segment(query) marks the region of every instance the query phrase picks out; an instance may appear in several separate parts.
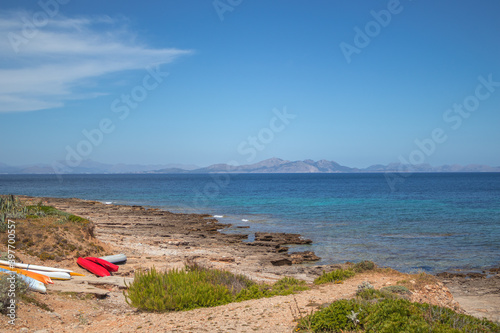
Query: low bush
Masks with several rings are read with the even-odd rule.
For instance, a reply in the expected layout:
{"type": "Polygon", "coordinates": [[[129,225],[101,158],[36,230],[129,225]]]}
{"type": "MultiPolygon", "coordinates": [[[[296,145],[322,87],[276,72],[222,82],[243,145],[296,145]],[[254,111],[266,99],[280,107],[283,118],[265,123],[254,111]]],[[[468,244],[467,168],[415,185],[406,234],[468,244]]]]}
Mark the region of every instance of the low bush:
{"type": "Polygon", "coordinates": [[[157,271],[154,267],[148,271],[136,271],[134,280],[131,284],[127,285],[128,289],[124,294],[128,304],[141,310],[147,311],[158,312],[188,310],[196,308],[217,306],[232,302],[278,295],[287,295],[300,290],[308,289],[304,281],[291,278],[284,278],[272,285],[258,284],[242,275],[237,275],[221,270],[203,268],[197,265],[187,265],[184,270],[172,270],[164,272],[157,271]]]}
{"type": "Polygon", "coordinates": [[[387,286],[380,289],[380,291],[385,292],[387,292],[397,294],[403,296],[408,296],[412,294],[410,290],[407,287],[399,285],[393,285],[391,286],[387,286]]]}
{"type": "Polygon", "coordinates": [[[250,287],[250,286],[256,284],[245,276],[240,274],[236,275],[224,270],[211,269],[205,268],[193,263],[186,266],[186,272],[203,272],[205,279],[209,282],[215,285],[223,285],[235,295],[239,293],[240,291],[250,287]]]}
{"type": "Polygon", "coordinates": [[[355,271],[350,270],[337,269],[333,271],[328,273],[324,272],[318,277],[314,280],[314,284],[318,285],[330,282],[340,282],[345,280],[355,275],[355,271]]]}
{"type": "Polygon", "coordinates": [[[390,299],[395,299],[399,298],[398,295],[386,291],[371,289],[365,289],[363,290],[356,293],[356,294],[360,299],[367,300],[371,300],[390,299]]]}
{"type": "Polygon", "coordinates": [[[355,264],[353,267],[353,269],[356,273],[360,273],[366,271],[372,270],[376,268],[376,265],[371,261],[366,260],[355,264]]]}
{"type": "Polygon", "coordinates": [[[310,289],[306,286],[306,282],[292,277],[284,277],[278,281],[272,286],[272,290],[276,293],[281,295],[285,294],[290,293],[290,294],[296,291],[300,291],[310,289]]]}
{"type": "Polygon", "coordinates": [[[25,218],[36,218],[48,216],[57,216],[61,218],[57,223],[60,224],[64,224],[70,222],[79,224],[86,225],[90,223],[90,221],[84,218],[59,210],[54,207],[50,206],[45,206],[40,203],[36,205],[25,206],[28,213],[25,218]]]}
{"type": "Polygon", "coordinates": [[[128,304],[143,310],[158,312],[181,310],[187,310],[202,307],[210,307],[225,304],[231,301],[232,297],[231,293],[228,288],[222,285],[217,285],[210,283],[205,272],[198,270],[174,270],[164,273],[153,268],[147,272],[140,271],[136,272],[134,280],[128,287],[128,291],[125,295],[128,304]]]}
{"type": "Polygon", "coordinates": [[[321,332],[330,332],[353,331],[389,333],[396,332],[432,332],[449,333],[472,332],[500,332],[500,326],[490,321],[456,313],[449,309],[427,304],[413,303],[407,300],[398,298],[385,298],[389,293],[365,289],[362,293],[365,297],[369,293],[373,294],[365,299],[342,300],[334,302],[328,307],[300,319],[296,331],[321,332]]]}
{"type": "Polygon", "coordinates": [[[296,331],[300,331],[304,330],[308,332],[329,332],[354,331],[357,327],[358,316],[362,310],[364,311],[356,301],[344,300],[340,300],[333,303],[327,307],[310,315],[304,317],[300,319],[296,331]]]}
{"type": "Polygon", "coordinates": [[[272,285],[264,284],[257,284],[255,283],[251,285],[246,289],[242,290],[236,295],[235,300],[240,301],[269,297],[280,295],[289,295],[295,293],[295,292],[309,289],[304,281],[293,278],[288,277],[284,277],[272,285]]]}

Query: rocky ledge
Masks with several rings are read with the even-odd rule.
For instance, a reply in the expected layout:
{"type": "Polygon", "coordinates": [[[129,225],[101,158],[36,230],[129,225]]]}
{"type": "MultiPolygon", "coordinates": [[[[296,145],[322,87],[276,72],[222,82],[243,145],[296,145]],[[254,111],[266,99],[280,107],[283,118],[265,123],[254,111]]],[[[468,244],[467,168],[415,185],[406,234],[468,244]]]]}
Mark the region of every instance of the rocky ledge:
{"type": "Polygon", "coordinates": [[[320,259],[311,251],[288,253],[289,247],[284,245],[303,245],[312,243],[311,239],[304,239],[300,234],[256,232],[254,242],[243,242],[248,239],[249,234],[227,234],[220,231],[232,225],[221,223],[210,215],[202,214],[179,214],[158,209],[139,206],[110,205],[99,202],[71,198],[67,199],[57,198],[41,198],[45,204],[90,219],[95,225],[95,234],[100,239],[121,243],[125,246],[134,246],[137,254],[148,252],[155,255],[160,254],[166,255],[169,260],[196,260],[207,261],[218,264],[223,263],[233,263],[245,269],[251,267],[255,271],[269,271],[263,267],[289,266],[306,262],[315,261],[320,259]]]}

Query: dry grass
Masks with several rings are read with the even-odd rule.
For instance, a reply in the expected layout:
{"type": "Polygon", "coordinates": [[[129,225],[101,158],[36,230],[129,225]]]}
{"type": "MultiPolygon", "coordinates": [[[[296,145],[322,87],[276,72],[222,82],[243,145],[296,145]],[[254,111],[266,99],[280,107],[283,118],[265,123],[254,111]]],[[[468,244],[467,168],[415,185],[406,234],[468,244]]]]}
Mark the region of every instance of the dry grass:
{"type": "Polygon", "coordinates": [[[436,276],[430,275],[424,272],[422,272],[415,274],[407,274],[405,279],[401,280],[396,284],[407,287],[411,291],[419,290],[423,288],[427,285],[433,285],[438,284],[439,280],[436,276]]]}
{"type": "MultiPolygon", "coordinates": [[[[105,246],[93,236],[94,225],[92,222],[77,216],[60,211],[52,207],[39,205],[32,205],[32,203],[24,202],[22,204],[30,213],[23,218],[20,217],[15,219],[15,244],[16,250],[23,252],[28,255],[36,257],[44,261],[49,260],[61,261],[67,259],[72,259],[81,256],[100,256],[106,253],[105,246]]],[[[0,244],[7,244],[8,233],[4,232],[0,234],[0,244]]]]}

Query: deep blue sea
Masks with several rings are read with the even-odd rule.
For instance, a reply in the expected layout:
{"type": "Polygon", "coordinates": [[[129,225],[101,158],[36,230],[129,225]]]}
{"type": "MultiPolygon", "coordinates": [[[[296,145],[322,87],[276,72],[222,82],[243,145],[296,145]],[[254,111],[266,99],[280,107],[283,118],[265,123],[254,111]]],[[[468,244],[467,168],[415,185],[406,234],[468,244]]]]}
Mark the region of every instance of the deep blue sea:
{"type": "Polygon", "coordinates": [[[0,194],[21,194],[33,196],[74,197],[118,204],[136,204],[161,208],[177,212],[193,212],[213,214],[222,222],[236,225],[249,225],[250,229],[229,228],[226,232],[249,232],[251,240],[255,231],[270,231],[298,233],[313,240],[313,245],[292,247],[291,251],[312,250],[322,258],[321,263],[334,263],[350,261],[372,260],[381,265],[404,271],[422,270],[434,273],[454,269],[472,270],[500,265],[500,173],[437,173],[433,174],[413,174],[397,184],[394,192],[383,174],[284,174],[170,175],[137,174],[133,175],[63,175],[62,181],[53,175],[0,175],[0,194]]]}

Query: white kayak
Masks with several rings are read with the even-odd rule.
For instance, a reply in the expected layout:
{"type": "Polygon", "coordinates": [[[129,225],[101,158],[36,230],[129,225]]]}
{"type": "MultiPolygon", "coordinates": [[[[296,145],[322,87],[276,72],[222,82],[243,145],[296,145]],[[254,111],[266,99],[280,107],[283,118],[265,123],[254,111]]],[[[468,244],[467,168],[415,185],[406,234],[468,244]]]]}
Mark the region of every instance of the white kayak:
{"type": "MultiPolygon", "coordinates": [[[[66,269],[56,268],[44,266],[35,265],[19,263],[17,263],[17,262],[13,264],[14,267],[19,268],[30,270],[44,271],[55,272],[64,272],[69,274],[73,272],[73,271],[66,269]]],[[[2,260],[0,260],[0,264],[10,266],[11,262],[2,260]]]]}
{"type": "Polygon", "coordinates": [[[72,278],[71,277],[70,273],[64,272],[56,272],[44,271],[34,270],[30,268],[25,270],[44,275],[56,280],[69,280],[72,278]]]}
{"type": "Polygon", "coordinates": [[[16,279],[21,279],[28,285],[29,289],[39,292],[44,293],[46,293],[46,289],[45,285],[41,282],[30,277],[26,276],[22,274],[12,273],[14,272],[1,268],[0,269],[0,274],[2,274],[15,275],[16,279]]]}
{"type": "Polygon", "coordinates": [[[102,259],[114,264],[121,263],[123,263],[127,261],[127,258],[125,254],[115,254],[117,255],[112,255],[100,257],[100,259],[102,259]]]}

